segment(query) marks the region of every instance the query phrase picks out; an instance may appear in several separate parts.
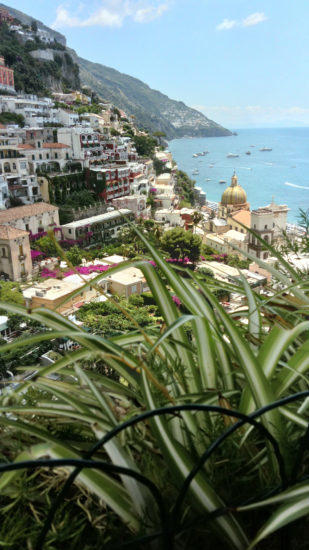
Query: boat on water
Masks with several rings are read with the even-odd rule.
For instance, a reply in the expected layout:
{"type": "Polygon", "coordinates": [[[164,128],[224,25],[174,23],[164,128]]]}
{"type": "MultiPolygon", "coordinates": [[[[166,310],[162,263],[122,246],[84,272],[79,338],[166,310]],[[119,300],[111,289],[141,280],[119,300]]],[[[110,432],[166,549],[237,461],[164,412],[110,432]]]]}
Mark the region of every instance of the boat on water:
{"type": "Polygon", "coordinates": [[[193,173],[193,175],[198,175],[199,174],[199,170],[195,169],[197,170],[195,170],[191,173],[193,173]]]}
{"type": "Polygon", "coordinates": [[[220,179],[219,184],[225,184],[226,182],[226,180],[221,180],[220,179]]]}
{"type": "Polygon", "coordinates": [[[205,181],[211,181],[211,178],[206,178],[205,181]]]}
{"type": "Polygon", "coordinates": [[[247,155],[251,155],[251,151],[247,151],[246,154],[247,155]]]}
{"type": "Polygon", "coordinates": [[[209,164],[209,166],[211,169],[214,165],[214,163],[210,163],[212,164],[209,164]]]}
{"type": "Polygon", "coordinates": [[[236,158],[240,156],[238,154],[230,153],[229,153],[225,156],[228,158],[236,158]]]}
{"type": "Polygon", "coordinates": [[[272,151],[272,148],[264,147],[260,149],[261,152],[272,151]]]}
{"type": "Polygon", "coordinates": [[[199,155],[195,153],[191,156],[193,156],[193,158],[197,158],[199,155]]]}

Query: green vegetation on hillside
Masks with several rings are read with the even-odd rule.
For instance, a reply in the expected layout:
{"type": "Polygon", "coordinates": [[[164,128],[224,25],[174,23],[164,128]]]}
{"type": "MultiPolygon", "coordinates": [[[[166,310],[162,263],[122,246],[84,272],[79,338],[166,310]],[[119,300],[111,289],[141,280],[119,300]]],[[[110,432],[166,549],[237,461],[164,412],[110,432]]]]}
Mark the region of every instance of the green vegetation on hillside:
{"type": "Polygon", "coordinates": [[[70,86],[76,89],[80,87],[79,76],[79,71],[78,67],[67,52],[64,54],[59,50],[63,50],[63,46],[56,44],[48,47],[53,48],[60,52],[55,55],[55,61],[41,61],[33,58],[30,54],[31,51],[38,49],[45,49],[46,45],[38,40],[34,41],[29,41],[24,44],[11,32],[5,23],[0,26],[0,54],[4,56],[7,65],[14,70],[15,86],[16,91],[41,95],[49,94],[49,90],[55,82],[63,85],[70,86]]]}
{"type": "Polygon", "coordinates": [[[195,204],[194,203],[194,191],[195,181],[190,178],[187,174],[188,173],[178,170],[176,173],[177,180],[176,189],[175,189],[177,193],[183,201],[187,202],[191,205],[195,204]]]}
{"type": "Polygon", "coordinates": [[[20,127],[24,127],[25,122],[24,117],[23,115],[15,113],[9,112],[4,112],[0,113],[0,123],[5,125],[12,124],[16,124],[20,126],[20,127]]]}
{"type": "Polygon", "coordinates": [[[210,120],[201,113],[187,106],[182,102],[173,100],[160,92],[152,89],[142,81],[103,65],[79,58],[74,50],[69,50],[75,60],[79,65],[81,82],[90,87],[106,100],[118,106],[130,115],[134,115],[138,126],[150,132],[162,132],[169,139],[186,135],[208,137],[231,135],[230,131],[210,120]],[[174,123],[175,119],[185,121],[182,125],[176,127],[174,123]]]}

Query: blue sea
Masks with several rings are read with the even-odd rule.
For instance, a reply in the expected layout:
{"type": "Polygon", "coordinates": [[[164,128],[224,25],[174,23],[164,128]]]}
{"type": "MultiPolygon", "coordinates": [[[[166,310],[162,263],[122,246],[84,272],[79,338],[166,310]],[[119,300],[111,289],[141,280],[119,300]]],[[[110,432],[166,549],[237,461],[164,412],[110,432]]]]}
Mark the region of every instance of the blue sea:
{"type": "Polygon", "coordinates": [[[246,191],[248,200],[252,209],[269,204],[273,197],[277,204],[287,204],[290,209],[288,219],[289,223],[297,223],[299,207],[305,210],[309,209],[309,127],[301,128],[257,129],[244,129],[236,130],[237,136],[214,138],[185,138],[169,141],[169,149],[178,165],[179,169],[184,170],[206,193],[208,201],[220,201],[221,195],[230,181],[235,169],[239,183],[246,191]],[[193,158],[193,153],[208,151],[205,156],[193,158]],[[226,158],[228,153],[239,154],[238,158],[226,158]],[[260,151],[264,146],[273,150],[264,152],[260,151]],[[195,169],[199,170],[199,175],[192,175],[195,169]],[[219,184],[219,180],[225,180],[227,184],[219,184]],[[251,155],[246,155],[247,151],[251,151],[251,155]]]}

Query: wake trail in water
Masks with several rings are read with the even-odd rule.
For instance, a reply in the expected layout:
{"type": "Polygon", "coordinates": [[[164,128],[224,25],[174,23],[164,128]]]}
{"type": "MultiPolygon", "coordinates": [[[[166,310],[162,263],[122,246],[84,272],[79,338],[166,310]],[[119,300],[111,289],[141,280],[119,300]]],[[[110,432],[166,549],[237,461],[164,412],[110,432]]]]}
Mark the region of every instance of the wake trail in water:
{"type": "Polygon", "coordinates": [[[307,186],[303,186],[295,184],[289,182],[285,182],[285,185],[296,188],[302,189],[309,190],[309,187],[307,186]]]}

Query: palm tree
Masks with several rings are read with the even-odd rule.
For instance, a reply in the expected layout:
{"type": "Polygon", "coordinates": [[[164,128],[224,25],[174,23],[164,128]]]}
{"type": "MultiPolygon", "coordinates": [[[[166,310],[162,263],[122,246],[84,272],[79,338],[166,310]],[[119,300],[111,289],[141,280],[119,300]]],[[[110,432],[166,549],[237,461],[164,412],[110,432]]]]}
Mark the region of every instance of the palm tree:
{"type": "Polygon", "coordinates": [[[196,211],[195,211],[191,217],[192,221],[193,224],[195,229],[194,228],[194,233],[196,232],[196,228],[199,223],[203,220],[203,216],[200,212],[196,211]]]}

